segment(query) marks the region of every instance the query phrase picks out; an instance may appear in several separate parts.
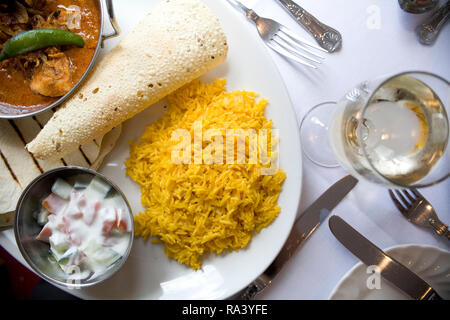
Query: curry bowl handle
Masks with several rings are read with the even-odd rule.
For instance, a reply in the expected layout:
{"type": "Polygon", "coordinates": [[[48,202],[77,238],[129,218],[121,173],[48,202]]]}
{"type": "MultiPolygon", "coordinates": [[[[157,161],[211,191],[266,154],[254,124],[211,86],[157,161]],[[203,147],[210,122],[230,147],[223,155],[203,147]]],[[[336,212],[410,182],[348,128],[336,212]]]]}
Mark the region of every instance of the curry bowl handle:
{"type": "Polygon", "coordinates": [[[114,10],[113,4],[112,0],[105,0],[107,13],[109,18],[110,23],[113,29],[112,33],[102,34],[101,45],[102,49],[103,47],[103,41],[117,36],[120,34],[120,28],[116,20],[114,10]]]}

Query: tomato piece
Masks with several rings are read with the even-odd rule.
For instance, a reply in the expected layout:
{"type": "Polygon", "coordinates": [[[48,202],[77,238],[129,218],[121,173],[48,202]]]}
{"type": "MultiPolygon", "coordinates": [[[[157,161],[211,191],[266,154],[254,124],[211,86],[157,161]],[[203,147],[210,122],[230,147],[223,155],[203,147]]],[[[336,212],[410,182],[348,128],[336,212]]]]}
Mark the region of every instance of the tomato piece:
{"type": "Polygon", "coordinates": [[[49,243],[49,239],[52,234],[52,230],[49,225],[49,223],[47,223],[42,229],[41,231],[36,238],[38,240],[49,243]]]}
{"type": "Polygon", "coordinates": [[[117,226],[117,216],[116,212],[114,208],[103,208],[99,210],[99,215],[103,220],[103,227],[102,231],[104,235],[109,234],[109,233],[113,228],[117,226]]]}
{"type": "Polygon", "coordinates": [[[46,209],[51,213],[56,214],[62,210],[67,204],[67,203],[68,202],[63,199],[52,193],[49,196],[42,201],[42,206],[46,209]]]}
{"type": "Polygon", "coordinates": [[[84,208],[82,209],[84,213],[84,221],[87,225],[91,225],[95,220],[97,217],[98,212],[101,206],[101,202],[99,201],[93,201],[95,202],[86,204],[84,208]]]}
{"type": "Polygon", "coordinates": [[[70,222],[65,218],[67,217],[62,217],[62,219],[56,226],[57,230],[58,230],[66,234],[69,234],[70,232],[70,222]]]}
{"type": "Polygon", "coordinates": [[[117,223],[116,227],[121,230],[126,232],[130,231],[129,228],[129,223],[128,218],[126,214],[125,210],[121,209],[117,209],[116,213],[117,215],[117,223]]]}
{"type": "Polygon", "coordinates": [[[78,251],[76,256],[73,261],[73,264],[78,266],[82,264],[81,263],[85,260],[86,256],[86,254],[84,252],[80,251],[78,251]]]}
{"type": "Polygon", "coordinates": [[[70,232],[68,234],[68,241],[73,245],[80,246],[82,241],[81,240],[77,234],[70,232]]]}

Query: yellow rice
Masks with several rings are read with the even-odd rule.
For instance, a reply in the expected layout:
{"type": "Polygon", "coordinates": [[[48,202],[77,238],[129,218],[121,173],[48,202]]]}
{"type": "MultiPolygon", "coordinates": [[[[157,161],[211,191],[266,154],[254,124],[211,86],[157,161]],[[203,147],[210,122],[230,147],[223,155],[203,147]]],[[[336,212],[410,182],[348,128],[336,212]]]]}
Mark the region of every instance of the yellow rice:
{"type": "MultiPolygon", "coordinates": [[[[148,127],[138,142],[130,142],[130,157],[126,160],[127,174],[141,186],[141,202],[146,210],[135,216],[135,234],[144,238],[155,237],[154,241],[164,241],[165,255],[198,270],[205,255],[235,250],[246,247],[253,234],[268,226],[278,215],[280,211],[277,201],[285,176],[280,168],[272,175],[261,175],[261,168],[268,165],[260,164],[227,164],[193,164],[175,164],[171,157],[172,149],[178,142],[171,140],[172,131],[182,128],[193,132],[193,123],[201,120],[203,131],[213,128],[222,129],[266,129],[270,133],[272,122],[267,120],[263,114],[268,100],[258,98],[256,93],[244,91],[225,92],[225,80],[218,79],[208,85],[195,81],[178,90],[169,96],[169,109],[163,117],[148,127]]],[[[246,148],[246,159],[248,160],[248,148],[246,148]]]]}

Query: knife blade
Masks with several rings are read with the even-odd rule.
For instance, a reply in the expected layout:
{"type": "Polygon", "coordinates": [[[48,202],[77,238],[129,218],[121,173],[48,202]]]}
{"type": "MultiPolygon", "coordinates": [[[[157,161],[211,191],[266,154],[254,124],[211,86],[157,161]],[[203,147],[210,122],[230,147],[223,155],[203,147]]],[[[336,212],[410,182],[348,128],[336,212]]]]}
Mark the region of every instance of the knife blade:
{"type": "Polygon", "coordinates": [[[284,245],[278,255],[267,269],[239,295],[241,299],[250,299],[267,287],[294,253],[299,246],[315,231],[320,224],[328,215],[331,211],[354,187],[357,184],[358,180],[350,175],[347,175],[335,183],[330,187],[300,215],[294,224],[288,237],[284,245]]]}
{"type": "Polygon", "coordinates": [[[335,215],[329,218],[329,228],[336,238],[351,252],[362,261],[365,265],[370,266],[374,265],[378,266],[382,277],[400,289],[414,299],[419,300],[441,300],[442,298],[436,293],[432,287],[417,275],[405,266],[388,255],[362,235],[341,218],[335,215]]]}

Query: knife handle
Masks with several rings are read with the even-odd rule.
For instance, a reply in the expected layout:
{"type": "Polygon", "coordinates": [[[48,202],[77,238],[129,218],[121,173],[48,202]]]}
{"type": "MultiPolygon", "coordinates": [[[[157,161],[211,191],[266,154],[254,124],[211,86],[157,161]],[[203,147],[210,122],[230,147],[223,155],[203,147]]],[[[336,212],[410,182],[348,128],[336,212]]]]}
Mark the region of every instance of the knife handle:
{"type": "Polygon", "coordinates": [[[450,231],[447,225],[442,222],[437,218],[430,218],[429,221],[430,225],[439,236],[443,236],[450,240],[450,231]]]}
{"type": "Polygon", "coordinates": [[[334,52],[340,49],[342,42],[342,37],[340,33],[336,30],[321,22],[316,18],[296,3],[290,0],[278,0],[289,13],[293,16],[295,20],[303,26],[309,33],[313,35],[318,44],[323,48],[329,52],[334,52]]]}
{"type": "Polygon", "coordinates": [[[263,273],[255,280],[243,290],[239,297],[240,300],[251,300],[257,295],[262,292],[265,288],[269,286],[272,280],[263,273]]]}

